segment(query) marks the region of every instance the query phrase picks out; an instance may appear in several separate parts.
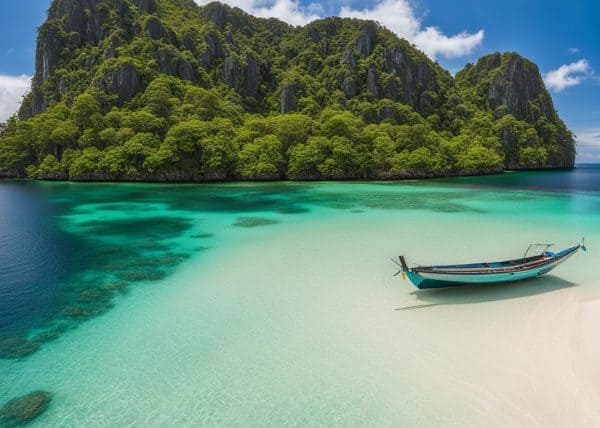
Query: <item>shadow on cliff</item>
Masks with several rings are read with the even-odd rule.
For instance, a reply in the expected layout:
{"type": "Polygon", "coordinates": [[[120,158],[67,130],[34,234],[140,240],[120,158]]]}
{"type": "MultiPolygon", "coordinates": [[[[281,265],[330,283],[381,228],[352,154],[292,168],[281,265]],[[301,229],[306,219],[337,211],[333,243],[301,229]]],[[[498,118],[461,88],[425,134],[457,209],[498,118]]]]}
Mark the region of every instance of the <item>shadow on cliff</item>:
{"type": "Polygon", "coordinates": [[[510,283],[485,284],[479,285],[472,285],[440,289],[416,290],[411,293],[416,299],[418,303],[412,305],[396,308],[396,310],[413,310],[442,305],[451,305],[470,304],[527,297],[551,292],[576,286],[577,284],[572,283],[561,278],[553,276],[547,276],[543,278],[538,278],[510,283]]]}

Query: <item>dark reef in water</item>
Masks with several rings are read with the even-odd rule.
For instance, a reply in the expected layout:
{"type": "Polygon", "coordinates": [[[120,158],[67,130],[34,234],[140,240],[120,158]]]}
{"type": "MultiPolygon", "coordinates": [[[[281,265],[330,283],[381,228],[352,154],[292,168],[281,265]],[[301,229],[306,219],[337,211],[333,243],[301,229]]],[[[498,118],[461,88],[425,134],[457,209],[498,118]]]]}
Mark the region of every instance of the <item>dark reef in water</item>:
{"type": "Polygon", "coordinates": [[[278,223],[278,221],[274,219],[265,218],[257,217],[240,217],[233,225],[237,227],[244,227],[248,228],[255,227],[272,225],[278,223]]]}
{"type": "Polygon", "coordinates": [[[43,413],[48,409],[52,396],[49,392],[38,390],[24,396],[13,399],[6,403],[0,410],[0,426],[7,427],[14,427],[27,424],[43,413]]]}

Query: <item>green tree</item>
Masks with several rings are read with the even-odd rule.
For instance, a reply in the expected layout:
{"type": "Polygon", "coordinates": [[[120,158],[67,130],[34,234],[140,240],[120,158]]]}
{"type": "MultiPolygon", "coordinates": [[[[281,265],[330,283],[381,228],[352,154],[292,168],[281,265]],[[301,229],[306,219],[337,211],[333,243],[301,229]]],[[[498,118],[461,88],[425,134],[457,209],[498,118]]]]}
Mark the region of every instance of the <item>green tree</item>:
{"type": "Polygon", "coordinates": [[[267,136],[255,139],[254,142],[245,145],[242,149],[239,156],[239,171],[242,178],[254,180],[270,180],[280,178],[281,170],[284,161],[282,154],[282,142],[274,135],[267,135],[267,136]]]}
{"type": "Polygon", "coordinates": [[[93,116],[101,112],[100,106],[95,97],[88,93],[83,93],[75,98],[71,107],[70,114],[71,119],[81,132],[92,125],[93,116]]]}
{"type": "Polygon", "coordinates": [[[308,180],[321,178],[321,174],[318,167],[325,161],[327,154],[326,150],[330,145],[329,139],[325,137],[310,137],[305,144],[299,144],[291,147],[288,152],[289,158],[287,173],[288,177],[293,179],[308,180]]]}

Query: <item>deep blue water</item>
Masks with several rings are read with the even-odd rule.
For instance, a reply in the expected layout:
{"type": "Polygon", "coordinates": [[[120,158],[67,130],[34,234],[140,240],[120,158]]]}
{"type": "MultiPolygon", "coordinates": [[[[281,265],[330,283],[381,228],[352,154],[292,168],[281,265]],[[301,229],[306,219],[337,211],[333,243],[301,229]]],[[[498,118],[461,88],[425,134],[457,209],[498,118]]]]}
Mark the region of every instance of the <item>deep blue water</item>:
{"type": "Polygon", "coordinates": [[[527,171],[511,172],[499,175],[484,176],[478,177],[467,177],[448,179],[440,179],[439,182],[446,182],[453,185],[459,184],[471,187],[484,187],[545,191],[571,193],[575,192],[600,193],[600,164],[578,164],[575,169],[566,170],[527,171]]]}
{"type": "Polygon", "coordinates": [[[2,182],[0,188],[0,333],[10,330],[16,332],[25,329],[35,320],[39,320],[52,314],[56,299],[58,286],[72,270],[77,270],[84,262],[80,256],[82,252],[78,240],[59,231],[56,226],[56,216],[61,213],[60,207],[49,202],[51,188],[26,185],[16,182],[2,182]]]}

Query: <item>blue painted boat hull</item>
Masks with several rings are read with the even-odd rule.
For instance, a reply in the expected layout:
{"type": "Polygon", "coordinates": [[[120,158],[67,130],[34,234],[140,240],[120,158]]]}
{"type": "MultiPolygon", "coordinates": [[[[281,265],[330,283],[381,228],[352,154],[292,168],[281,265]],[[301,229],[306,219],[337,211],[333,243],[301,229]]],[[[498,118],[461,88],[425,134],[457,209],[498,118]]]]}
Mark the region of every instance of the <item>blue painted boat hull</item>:
{"type": "Polygon", "coordinates": [[[496,263],[441,266],[435,266],[422,268],[404,269],[409,280],[419,289],[430,289],[451,287],[472,284],[484,284],[510,282],[518,281],[538,277],[544,275],[573,255],[580,249],[582,245],[578,245],[566,249],[558,253],[546,252],[537,257],[496,263]]]}

